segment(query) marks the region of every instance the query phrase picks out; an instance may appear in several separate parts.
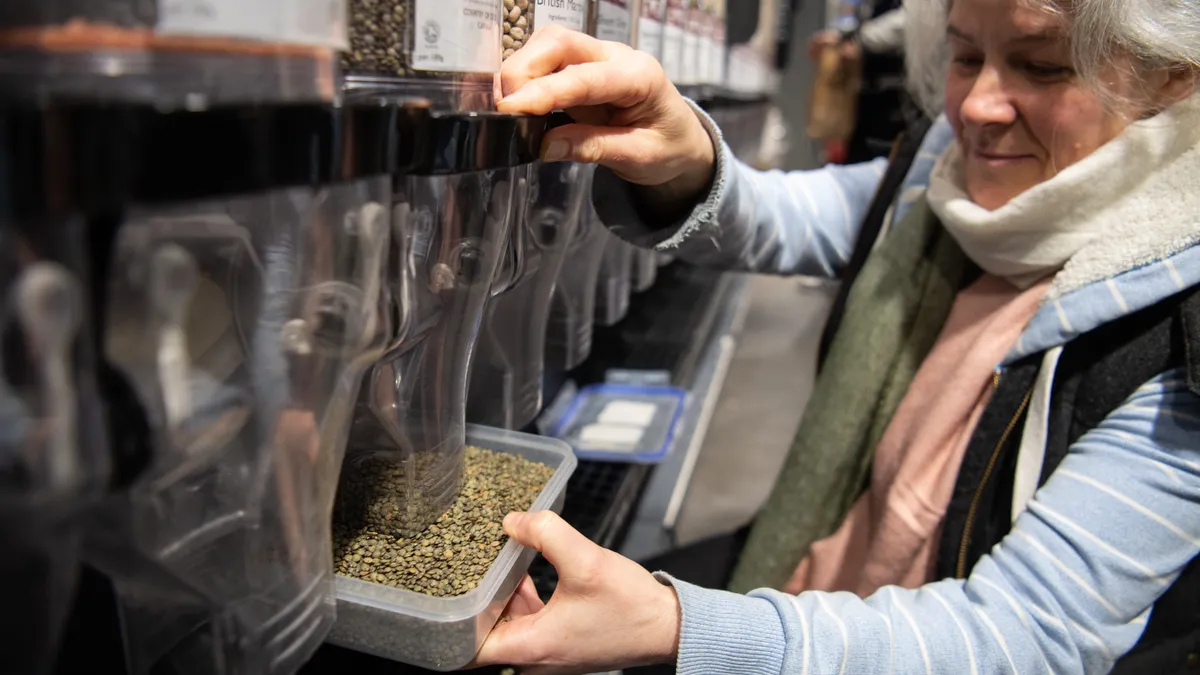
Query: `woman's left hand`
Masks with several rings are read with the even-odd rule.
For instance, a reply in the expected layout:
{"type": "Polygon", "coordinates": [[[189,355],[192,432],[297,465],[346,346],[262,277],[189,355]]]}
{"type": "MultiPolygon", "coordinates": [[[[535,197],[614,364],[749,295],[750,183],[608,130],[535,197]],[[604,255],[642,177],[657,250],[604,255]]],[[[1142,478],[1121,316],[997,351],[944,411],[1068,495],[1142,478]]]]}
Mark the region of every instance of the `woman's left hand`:
{"type": "Polygon", "coordinates": [[[540,551],[558,572],[559,582],[550,602],[542,604],[530,578],[525,577],[501,620],[485,642],[473,665],[509,665],[519,667],[522,675],[562,675],[594,673],[634,666],[674,662],[677,649],[681,613],[675,592],[631,560],[595,545],[553,513],[545,511],[532,514],[512,513],[503,522],[505,532],[519,543],[540,551]]]}

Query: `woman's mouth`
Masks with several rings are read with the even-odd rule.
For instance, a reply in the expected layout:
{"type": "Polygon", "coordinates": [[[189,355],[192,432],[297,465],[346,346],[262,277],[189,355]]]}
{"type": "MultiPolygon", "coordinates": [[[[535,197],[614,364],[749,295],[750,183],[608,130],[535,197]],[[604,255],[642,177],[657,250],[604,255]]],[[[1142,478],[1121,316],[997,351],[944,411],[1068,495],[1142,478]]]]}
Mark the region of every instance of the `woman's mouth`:
{"type": "Polygon", "coordinates": [[[1025,161],[1036,159],[1033,155],[1028,154],[1006,153],[991,151],[976,151],[972,153],[974,159],[987,165],[998,167],[1007,166],[1025,161]]]}

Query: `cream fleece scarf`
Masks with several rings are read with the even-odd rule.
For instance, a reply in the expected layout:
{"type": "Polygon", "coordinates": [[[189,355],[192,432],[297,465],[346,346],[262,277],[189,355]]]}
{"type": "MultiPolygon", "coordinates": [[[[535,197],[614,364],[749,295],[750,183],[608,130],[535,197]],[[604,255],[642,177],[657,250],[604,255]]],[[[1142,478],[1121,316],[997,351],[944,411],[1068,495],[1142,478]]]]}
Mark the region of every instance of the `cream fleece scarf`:
{"type": "Polygon", "coordinates": [[[1046,299],[1055,299],[1070,291],[1173,254],[1200,240],[1200,93],[1177,104],[1154,117],[1131,124],[1121,135],[1049,180],[1022,193],[1000,209],[989,211],[972,202],[963,188],[962,155],[957,143],[951,145],[935,164],[928,193],[930,206],[965,252],[980,267],[1024,289],[1043,277],[1058,272],[1046,299]]]}

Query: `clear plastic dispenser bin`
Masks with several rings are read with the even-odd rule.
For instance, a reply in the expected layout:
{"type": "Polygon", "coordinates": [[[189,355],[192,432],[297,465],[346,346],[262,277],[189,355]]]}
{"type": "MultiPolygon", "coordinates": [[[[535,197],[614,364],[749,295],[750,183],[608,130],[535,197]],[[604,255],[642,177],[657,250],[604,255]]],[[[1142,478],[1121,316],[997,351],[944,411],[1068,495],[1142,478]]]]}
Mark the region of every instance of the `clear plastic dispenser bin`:
{"type": "Polygon", "coordinates": [[[358,501],[371,496],[353,488],[377,472],[401,469],[388,518],[393,524],[390,534],[408,537],[425,529],[445,511],[458,493],[463,467],[466,400],[472,356],[512,218],[516,180],[536,157],[548,119],[485,113],[439,113],[432,113],[425,162],[393,184],[391,198],[395,234],[387,284],[398,301],[397,312],[407,329],[401,339],[392,342],[364,382],[358,401],[338,505],[339,512],[353,513],[364,508],[358,501]]]}
{"type": "Polygon", "coordinates": [[[4,0],[0,5],[0,94],[37,101],[49,96],[146,102],[195,107],[219,104],[262,102],[331,101],[335,95],[337,52],[347,46],[344,0],[276,0],[269,2],[182,2],[171,0],[4,0]]]}
{"type": "Polygon", "coordinates": [[[659,265],[658,254],[652,250],[635,248],[632,255],[633,261],[633,272],[632,291],[639,293],[644,292],[652,288],[657,278],[657,273],[659,265]]]}
{"type": "Polygon", "coordinates": [[[596,322],[603,326],[613,326],[621,322],[628,313],[632,288],[632,267],[635,248],[617,237],[605,231],[607,236],[603,260],[595,289],[596,299],[596,322]]]}
{"type": "Polygon", "coordinates": [[[0,111],[0,193],[5,194],[0,230],[0,326],[4,339],[0,354],[0,599],[0,662],[6,672],[39,675],[53,671],[62,630],[74,597],[85,525],[82,519],[106,486],[110,468],[107,440],[98,402],[89,314],[92,306],[81,279],[88,267],[79,256],[83,249],[79,229],[68,230],[63,223],[35,217],[31,185],[23,171],[38,171],[33,158],[21,150],[32,150],[20,124],[6,111],[0,111]]]}
{"type": "MultiPolygon", "coordinates": [[[[537,552],[508,540],[478,586],[467,594],[455,597],[435,597],[341,576],[336,580],[338,620],[328,640],[333,644],[385,658],[443,672],[461,669],[472,660],[527,571],[537,552]]],[[[577,462],[569,446],[559,440],[472,425],[467,425],[464,442],[496,452],[513,454],[555,468],[552,477],[532,504],[531,511],[550,510],[561,513],[567,484],[577,462]]]]}
{"type": "Polygon", "coordinates": [[[572,238],[566,257],[567,263],[562,266],[555,287],[546,339],[546,368],[562,371],[574,369],[583,363],[591,353],[596,313],[597,284],[610,235],[595,213],[590,203],[591,179],[590,173],[585,179],[583,204],[581,208],[581,221],[572,238]]]}
{"type": "Polygon", "coordinates": [[[59,182],[55,206],[88,224],[94,298],[105,298],[94,318],[107,374],[105,398],[120,413],[111,428],[113,447],[140,446],[150,449],[149,465],[128,487],[95,509],[87,560],[113,578],[131,670],[257,675],[295,672],[320,644],[334,620],[330,516],[354,398],[364,369],[380,355],[390,330],[381,281],[390,230],[390,176],[399,162],[392,131],[403,116],[416,135],[425,118],[423,107],[297,105],[212,108],[204,111],[163,111],[151,105],[79,105],[30,113],[25,133],[54,147],[37,172],[59,182]]]}
{"type": "Polygon", "coordinates": [[[467,417],[471,422],[509,429],[520,429],[533,422],[542,408],[542,380],[548,320],[556,282],[570,243],[578,226],[585,196],[582,178],[593,167],[570,163],[539,163],[530,166],[525,208],[519,211],[522,217],[513,225],[510,243],[521,258],[519,275],[510,281],[507,288],[490,301],[475,356],[468,400],[467,417]]]}

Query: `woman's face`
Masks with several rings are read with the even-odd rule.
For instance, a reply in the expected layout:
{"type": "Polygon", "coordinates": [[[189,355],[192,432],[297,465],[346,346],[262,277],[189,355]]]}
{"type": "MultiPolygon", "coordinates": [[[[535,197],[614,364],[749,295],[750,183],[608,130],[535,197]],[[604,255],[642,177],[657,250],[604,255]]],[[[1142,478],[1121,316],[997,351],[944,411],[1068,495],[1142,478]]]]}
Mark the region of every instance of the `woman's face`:
{"type": "MultiPolygon", "coordinates": [[[[952,60],[947,78],[946,111],[962,149],[967,194],[979,205],[993,211],[1021,193],[1092,153],[1119,133],[1143,112],[1129,108],[1115,109],[1079,81],[1072,64],[1064,19],[1044,10],[1032,8],[1017,0],[953,0],[948,32],[952,60]]],[[[1132,93],[1136,80],[1131,68],[1115,68],[1104,77],[1118,95],[1132,93]]]]}

